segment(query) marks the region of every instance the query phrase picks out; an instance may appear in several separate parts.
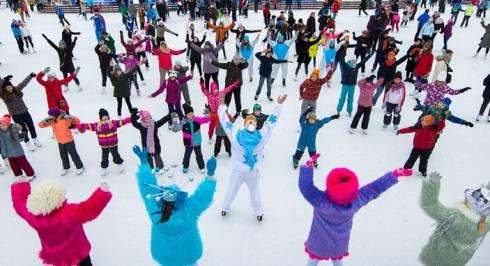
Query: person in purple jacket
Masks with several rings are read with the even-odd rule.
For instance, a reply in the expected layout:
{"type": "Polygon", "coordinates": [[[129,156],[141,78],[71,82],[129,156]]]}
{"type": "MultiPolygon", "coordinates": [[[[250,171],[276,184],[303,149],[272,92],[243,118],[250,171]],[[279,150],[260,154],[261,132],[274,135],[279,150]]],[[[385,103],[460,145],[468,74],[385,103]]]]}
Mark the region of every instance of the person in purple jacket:
{"type": "Polygon", "coordinates": [[[403,176],[410,176],[413,172],[408,169],[397,169],[388,173],[369,184],[359,188],[358,178],[355,173],[346,168],[335,168],[328,174],[326,182],[326,191],[319,190],[313,183],[313,162],[318,159],[319,154],[315,154],[306,164],[301,167],[299,179],[299,188],[303,196],[314,208],[314,212],[313,219],[308,239],[305,243],[305,251],[310,256],[306,266],[317,266],[320,260],[332,260],[334,266],[342,266],[342,258],[349,255],[348,249],[350,234],[352,227],[354,214],[371,201],[375,199],[398,182],[398,177],[403,176]]]}
{"type": "MultiPolygon", "coordinates": [[[[184,117],[181,106],[181,94],[180,85],[189,81],[192,77],[192,70],[188,76],[180,78],[177,78],[177,71],[172,70],[167,73],[169,73],[169,78],[162,83],[157,91],[156,91],[149,96],[151,98],[155,97],[162,93],[167,88],[166,100],[167,106],[168,104],[169,113],[176,112],[179,118],[179,122],[184,117]]],[[[172,120],[169,120],[169,128],[173,127],[172,126],[172,120]]]]}

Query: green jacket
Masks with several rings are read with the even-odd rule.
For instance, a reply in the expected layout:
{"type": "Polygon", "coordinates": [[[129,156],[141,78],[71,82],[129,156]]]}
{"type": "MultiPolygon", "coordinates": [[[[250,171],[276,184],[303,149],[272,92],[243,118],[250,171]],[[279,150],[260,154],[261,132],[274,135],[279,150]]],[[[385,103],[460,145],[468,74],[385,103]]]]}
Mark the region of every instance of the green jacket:
{"type": "Polygon", "coordinates": [[[442,205],[438,199],[440,190],[440,177],[436,178],[432,177],[423,182],[420,204],[425,213],[435,220],[437,224],[434,232],[430,238],[428,243],[423,249],[418,259],[426,266],[463,266],[467,264],[480,245],[483,239],[488,232],[489,224],[487,221],[487,230],[483,236],[477,231],[480,216],[472,210],[465,207],[461,204],[461,208],[448,208],[442,205]]]}

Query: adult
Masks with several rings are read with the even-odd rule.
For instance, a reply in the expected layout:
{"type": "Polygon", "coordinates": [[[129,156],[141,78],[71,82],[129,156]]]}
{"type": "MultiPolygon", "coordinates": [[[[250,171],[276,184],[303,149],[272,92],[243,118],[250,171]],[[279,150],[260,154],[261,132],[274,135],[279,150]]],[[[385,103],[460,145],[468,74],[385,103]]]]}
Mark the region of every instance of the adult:
{"type": "Polygon", "coordinates": [[[161,41],[159,45],[159,48],[155,48],[153,51],[154,55],[158,56],[159,63],[160,81],[160,85],[164,82],[166,78],[167,72],[173,69],[172,60],[172,56],[174,55],[178,55],[184,53],[187,49],[175,50],[168,48],[167,44],[165,41],[161,41]]]}

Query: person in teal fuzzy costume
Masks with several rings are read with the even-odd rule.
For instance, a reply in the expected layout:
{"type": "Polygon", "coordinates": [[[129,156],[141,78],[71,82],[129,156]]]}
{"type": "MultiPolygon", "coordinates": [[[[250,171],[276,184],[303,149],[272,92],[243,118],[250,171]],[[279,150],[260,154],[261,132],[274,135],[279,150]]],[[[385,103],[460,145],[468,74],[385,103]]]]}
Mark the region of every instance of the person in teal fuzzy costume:
{"type": "Polygon", "coordinates": [[[133,151],[140,160],[140,164],[137,174],[137,181],[144,204],[152,224],[151,241],[151,252],[153,259],[161,265],[166,266],[187,266],[196,265],[203,253],[203,246],[198,227],[198,219],[202,214],[211,204],[216,188],[216,182],[214,175],[217,165],[217,160],[213,157],[207,161],[207,175],[190,197],[176,185],[164,186],[158,185],[156,177],[152,173],[147,161],[147,152],[138,146],[134,146],[133,151]]]}

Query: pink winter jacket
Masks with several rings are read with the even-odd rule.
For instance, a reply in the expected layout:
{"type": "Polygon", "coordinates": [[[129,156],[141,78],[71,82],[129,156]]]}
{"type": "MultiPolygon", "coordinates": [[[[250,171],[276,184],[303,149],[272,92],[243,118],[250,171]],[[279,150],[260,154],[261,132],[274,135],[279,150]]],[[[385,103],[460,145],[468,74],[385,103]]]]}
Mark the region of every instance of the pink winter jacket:
{"type": "Polygon", "coordinates": [[[373,104],[373,97],[375,90],[379,87],[380,87],[384,80],[384,78],[379,78],[376,83],[369,82],[368,83],[366,79],[362,79],[357,82],[358,87],[360,88],[360,92],[358,100],[358,105],[364,107],[371,107],[373,104]]]}
{"type": "Polygon", "coordinates": [[[78,204],[73,204],[65,202],[60,208],[45,216],[36,216],[30,213],[26,207],[27,199],[31,192],[30,182],[22,182],[11,185],[11,195],[15,211],[32,227],[36,230],[40,239],[42,248],[38,255],[45,265],[64,266],[78,265],[78,263],[89,255],[91,247],[83,228],[84,223],[94,220],[99,215],[109,202],[112,196],[111,192],[105,192],[99,188],[85,201],[78,204]]]}
{"type": "Polygon", "coordinates": [[[210,112],[215,113],[218,111],[219,103],[219,98],[223,96],[224,96],[230,92],[240,84],[240,80],[238,80],[232,84],[224,89],[223,91],[219,91],[218,87],[213,87],[213,83],[210,87],[211,92],[206,90],[204,82],[200,82],[201,89],[203,93],[207,98],[210,111],[210,112]],[[213,93],[213,91],[218,91],[217,93],[213,93]]]}

